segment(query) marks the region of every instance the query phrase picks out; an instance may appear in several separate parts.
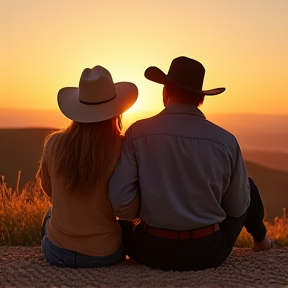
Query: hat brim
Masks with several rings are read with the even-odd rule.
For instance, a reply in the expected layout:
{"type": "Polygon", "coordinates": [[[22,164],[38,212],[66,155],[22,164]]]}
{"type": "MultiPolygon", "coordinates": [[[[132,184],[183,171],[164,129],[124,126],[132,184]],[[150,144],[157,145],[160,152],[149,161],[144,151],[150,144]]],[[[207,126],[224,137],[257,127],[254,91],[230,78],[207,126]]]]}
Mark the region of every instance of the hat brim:
{"type": "Polygon", "coordinates": [[[154,82],[165,85],[165,83],[170,82],[176,85],[185,89],[203,94],[209,96],[217,95],[224,92],[226,90],[224,87],[207,90],[201,90],[201,91],[193,89],[189,87],[183,86],[175,82],[171,79],[161,70],[158,67],[152,66],[146,69],[144,74],[147,79],[154,82]]]}
{"type": "Polygon", "coordinates": [[[98,104],[94,104],[90,105],[84,104],[79,101],[79,89],[75,87],[66,87],[61,89],[58,93],[57,99],[59,107],[61,111],[65,116],[74,121],[84,123],[89,123],[103,121],[117,116],[123,113],[127,110],[134,104],[137,99],[138,95],[138,90],[136,85],[132,83],[128,82],[120,82],[115,84],[116,96],[110,101],[104,103],[98,104]]]}

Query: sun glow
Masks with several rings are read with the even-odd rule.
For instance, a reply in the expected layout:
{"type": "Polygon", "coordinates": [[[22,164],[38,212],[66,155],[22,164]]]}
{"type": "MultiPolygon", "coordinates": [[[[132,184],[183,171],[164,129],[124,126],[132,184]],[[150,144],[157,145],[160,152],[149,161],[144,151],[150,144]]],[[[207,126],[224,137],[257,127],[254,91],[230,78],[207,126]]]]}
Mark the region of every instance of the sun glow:
{"type": "MultiPolygon", "coordinates": [[[[126,112],[127,118],[136,113],[151,115],[150,111],[158,112],[163,108],[162,99],[162,86],[145,79],[144,72],[149,66],[155,66],[167,73],[172,59],[182,55],[196,59],[202,63],[206,69],[203,89],[210,89],[224,86],[227,90],[219,96],[205,100],[203,107],[208,113],[247,113],[276,115],[288,113],[288,88],[287,84],[288,64],[288,40],[287,36],[288,19],[285,14],[288,9],[288,2],[284,0],[277,1],[277,5],[272,1],[255,0],[248,4],[242,1],[221,0],[220,2],[212,0],[202,1],[195,6],[192,1],[182,1],[181,5],[176,1],[145,1],[127,2],[112,0],[108,2],[88,1],[85,6],[79,1],[71,1],[68,12],[66,1],[54,1],[15,0],[11,1],[0,1],[0,26],[5,28],[0,31],[2,42],[0,58],[0,80],[1,109],[43,110],[47,109],[54,110],[58,109],[56,95],[61,87],[78,87],[81,73],[84,68],[100,65],[109,70],[115,82],[128,81],[136,84],[139,90],[139,96],[135,104],[126,112]],[[105,27],[97,28],[97,23],[106,23],[105,27]],[[205,14],[205,25],[199,26],[205,14]],[[277,97],[275,101],[271,104],[271,97],[277,97]],[[111,20],[107,23],[107,14],[111,20]]],[[[34,118],[35,124],[44,122],[39,118],[34,118]]],[[[24,124],[19,116],[18,125],[24,124]]],[[[46,120],[46,127],[50,122],[49,116],[46,120]]]]}

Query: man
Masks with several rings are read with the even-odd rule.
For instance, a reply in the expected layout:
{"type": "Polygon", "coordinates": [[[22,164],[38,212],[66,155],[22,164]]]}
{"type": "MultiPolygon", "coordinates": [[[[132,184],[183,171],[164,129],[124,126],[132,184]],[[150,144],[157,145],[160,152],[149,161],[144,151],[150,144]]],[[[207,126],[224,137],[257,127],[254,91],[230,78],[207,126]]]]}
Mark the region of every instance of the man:
{"type": "Polygon", "coordinates": [[[109,185],[110,196],[116,215],[123,219],[132,219],[139,217],[142,221],[134,227],[133,221],[119,221],[122,228],[124,245],[129,256],[139,262],[154,268],[166,270],[196,270],[219,266],[224,262],[231,252],[234,244],[243,226],[250,232],[254,239],[254,251],[270,250],[271,242],[266,236],[266,229],[263,223],[264,210],[258,190],[253,181],[248,176],[238,143],[234,136],[220,127],[208,121],[198,108],[203,102],[205,95],[216,95],[224,92],[226,88],[219,88],[203,91],[202,87],[205,71],[203,65],[195,60],[184,57],[179,57],[173,60],[167,75],[156,67],[149,67],[145,72],[145,78],[164,85],[163,96],[164,110],[154,117],[137,121],[126,132],[121,157],[109,185]]]}

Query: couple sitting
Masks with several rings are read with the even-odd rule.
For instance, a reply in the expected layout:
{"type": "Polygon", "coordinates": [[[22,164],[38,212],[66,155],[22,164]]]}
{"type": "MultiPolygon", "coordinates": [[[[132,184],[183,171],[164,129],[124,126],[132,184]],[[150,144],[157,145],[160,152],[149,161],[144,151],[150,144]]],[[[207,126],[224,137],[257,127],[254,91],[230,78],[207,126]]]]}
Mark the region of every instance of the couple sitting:
{"type": "Polygon", "coordinates": [[[205,70],[201,63],[186,57],[178,57],[172,61],[168,74],[155,67],[149,67],[145,72],[145,78],[164,85],[163,94],[164,110],[153,117],[138,121],[129,127],[124,138],[121,134],[121,114],[132,106],[138,95],[137,87],[132,83],[127,82],[113,83],[110,73],[100,66],[83,70],[78,88],[62,88],[58,94],[58,104],[63,114],[72,120],[70,127],[53,133],[46,138],[38,173],[45,193],[51,197],[52,205],[43,222],[43,233],[42,250],[47,261],[52,265],[74,267],[98,267],[116,264],[125,259],[125,255],[148,266],[165,270],[196,270],[219,266],[227,259],[243,225],[254,238],[254,251],[269,250],[271,246],[263,222],[264,210],[258,190],[252,179],[248,178],[246,169],[237,140],[233,135],[207,120],[198,107],[203,103],[205,95],[209,96],[224,93],[225,87],[202,91],[205,70]],[[138,222],[132,220],[139,218],[138,222]]]}

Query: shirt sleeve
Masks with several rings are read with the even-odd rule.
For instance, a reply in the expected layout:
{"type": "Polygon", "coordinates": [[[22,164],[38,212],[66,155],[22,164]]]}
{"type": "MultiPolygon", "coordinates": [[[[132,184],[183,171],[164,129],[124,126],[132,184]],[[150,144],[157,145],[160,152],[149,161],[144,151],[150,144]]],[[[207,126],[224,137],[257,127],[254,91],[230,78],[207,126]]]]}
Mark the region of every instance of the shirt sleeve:
{"type": "Polygon", "coordinates": [[[222,199],[222,207],[227,215],[234,217],[239,217],[243,215],[249,207],[250,203],[250,196],[251,192],[246,168],[239,145],[236,154],[234,170],[233,169],[232,173],[229,186],[222,199]]]}
{"type": "Polygon", "coordinates": [[[109,195],[111,200],[112,206],[116,215],[120,218],[125,219],[134,219],[138,217],[138,213],[140,202],[140,196],[137,164],[135,152],[133,145],[131,134],[131,126],[126,132],[119,161],[111,178],[109,182],[109,195]]]}

